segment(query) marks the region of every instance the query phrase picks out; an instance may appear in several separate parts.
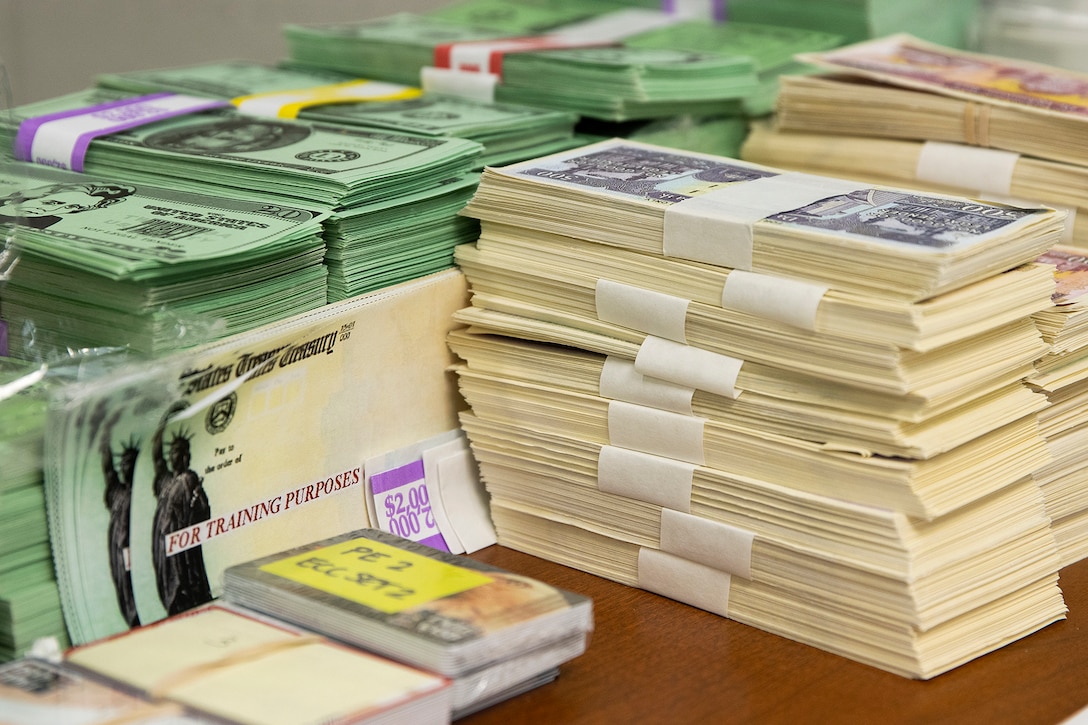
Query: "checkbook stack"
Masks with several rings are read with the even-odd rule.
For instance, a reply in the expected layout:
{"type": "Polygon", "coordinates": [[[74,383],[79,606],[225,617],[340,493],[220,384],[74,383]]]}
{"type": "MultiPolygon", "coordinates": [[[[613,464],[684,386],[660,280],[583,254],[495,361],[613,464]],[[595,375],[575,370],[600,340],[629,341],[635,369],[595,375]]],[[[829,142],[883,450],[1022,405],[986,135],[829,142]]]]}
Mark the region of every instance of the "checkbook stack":
{"type": "Polygon", "coordinates": [[[436,138],[400,132],[240,114],[227,100],[173,94],[134,96],[103,89],[93,89],[18,107],[0,125],[2,152],[18,159],[70,168],[123,183],[148,184],[180,191],[219,195],[234,200],[262,202],[274,216],[278,204],[287,206],[285,216],[299,207],[328,215],[322,225],[329,273],[327,301],[341,300],[452,267],[452,247],[475,237],[476,224],[455,215],[475,186],[482,145],[464,138],[436,138]],[[137,126],[118,122],[109,133],[84,142],[82,137],[39,150],[37,130],[76,116],[90,117],[94,114],[138,118],[137,126]]]}
{"type": "Polygon", "coordinates": [[[465,213],[481,221],[481,239],[458,249],[457,260],[469,280],[473,304],[456,315],[467,327],[451,334],[460,387],[471,409],[461,416],[488,489],[499,543],[667,596],[904,676],[927,679],[1065,617],[1058,583],[1059,554],[1034,473],[1051,460],[1037,420],[1048,400],[1024,384],[1045,345],[1031,317],[1051,304],[1053,269],[1033,261],[1061,236],[1063,215],[1050,209],[1012,207],[794,174],[727,159],[614,140],[499,169],[487,169],[465,213]]]}
{"type": "Polygon", "coordinates": [[[793,76],[782,80],[773,124],[758,125],[742,146],[741,157],[752,162],[826,175],[1003,200],[1018,199],[1039,202],[1071,212],[1064,243],[1088,247],[1088,148],[1084,141],[1088,120],[1087,74],[1018,59],[961,51],[900,34],[824,52],[803,54],[798,57],[820,72],[793,76]]]}

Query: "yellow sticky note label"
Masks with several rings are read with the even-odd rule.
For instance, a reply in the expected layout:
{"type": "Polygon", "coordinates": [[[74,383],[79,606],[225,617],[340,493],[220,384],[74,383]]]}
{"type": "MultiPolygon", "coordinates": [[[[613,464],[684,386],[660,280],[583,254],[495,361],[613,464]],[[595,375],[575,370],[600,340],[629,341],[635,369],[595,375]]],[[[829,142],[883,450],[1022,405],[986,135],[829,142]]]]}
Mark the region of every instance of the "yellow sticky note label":
{"type": "Polygon", "coordinates": [[[260,566],[261,570],[388,614],[392,614],[489,583],[493,580],[483,573],[443,562],[365,538],[358,538],[260,566]]]}

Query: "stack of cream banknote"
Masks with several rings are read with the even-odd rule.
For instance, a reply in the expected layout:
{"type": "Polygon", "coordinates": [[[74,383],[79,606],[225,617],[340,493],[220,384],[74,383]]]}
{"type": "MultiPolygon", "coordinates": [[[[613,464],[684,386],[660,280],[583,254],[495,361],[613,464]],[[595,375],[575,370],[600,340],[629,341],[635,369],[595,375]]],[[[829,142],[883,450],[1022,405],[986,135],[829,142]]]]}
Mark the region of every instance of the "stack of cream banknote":
{"type": "Polygon", "coordinates": [[[1045,471],[1048,510],[1054,519],[1064,562],[1069,563],[1088,555],[1085,530],[1088,508],[1076,471],[1087,464],[1072,431],[1082,424],[1076,397],[1088,376],[1088,359],[1082,323],[1083,255],[1088,239],[1088,157],[1083,139],[1088,126],[1088,75],[1009,58],[956,51],[900,35],[806,57],[827,72],[785,81],[775,122],[755,126],[741,148],[744,159],[800,171],[965,194],[986,199],[1033,199],[1068,212],[1063,245],[1041,260],[1056,265],[1061,291],[1052,307],[1034,316],[1050,349],[1038,362],[1031,382],[1051,398],[1047,438],[1058,460],[1045,471]]]}
{"type": "Polygon", "coordinates": [[[1088,75],[1021,60],[961,51],[925,42],[908,35],[895,35],[823,53],[805,54],[802,59],[825,72],[790,77],[782,81],[774,124],[756,127],[742,150],[742,158],[785,168],[810,170],[816,173],[955,192],[995,199],[1035,200],[1073,212],[1066,241],[1081,246],[1088,246],[1088,222],[1083,221],[1088,210],[1088,146],[1084,130],[1088,127],[1088,75]]]}
{"type": "Polygon", "coordinates": [[[501,3],[487,1],[456,4],[424,15],[402,13],[362,23],[309,26],[289,25],[284,28],[291,64],[347,72],[371,78],[503,101],[563,110],[606,122],[688,115],[759,113],[770,110],[779,74],[794,67],[793,54],[834,48],[843,41],[836,33],[798,28],[732,22],[728,23],[610,2],[586,3],[577,0],[501,3]]]}
{"type": "Polygon", "coordinates": [[[1088,440],[1088,338],[1088,259],[1081,248],[1057,246],[1041,257],[1041,261],[1054,265],[1057,284],[1053,307],[1035,314],[1035,321],[1050,349],[1035,365],[1036,371],[1029,379],[1030,386],[1046,394],[1051,404],[1040,416],[1042,430],[1052,454],[1053,461],[1035,474],[1044,490],[1046,506],[1064,564],[1072,563],[1088,557],[1088,457],[1085,453],[1088,440]]]}
{"type": "Polygon", "coordinates": [[[905,676],[930,678],[1065,616],[1057,578],[1060,558],[1035,472],[1052,460],[1037,419],[1048,398],[1025,383],[1046,347],[1031,316],[1052,306],[1053,267],[1034,261],[1061,236],[1064,214],[1044,207],[1016,207],[803,174],[614,139],[504,168],[487,169],[465,213],[481,221],[481,239],[458,249],[457,258],[470,283],[473,304],[456,315],[468,327],[451,335],[461,390],[472,410],[461,416],[488,488],[500,543],[674,598],[905,676]]]}
{"type": "MultiPolygon", "coordinates": [[[[475,223],[455,216],[475,184],[482,146],[468,139],[419,135],[397,131],[323,124],[242,114],[226,100],[169,93],[135,96],[102,89],[94,89],[15,108],[0,121],[0,144],[17,159],[80,171],[123,184],[148,184],[184,192],[207,194],[258,205],[269,217],[293,221],[314,213],[325,217],[322,231],[329,243],[329,300],[336,300],[451,267],[453,245],[476,235],[475,223]],[[75,123],[106,133],[95,136],[75,123]]],[[[240,222],[243,228],[260,228],[249,222],[240,222]]]]}

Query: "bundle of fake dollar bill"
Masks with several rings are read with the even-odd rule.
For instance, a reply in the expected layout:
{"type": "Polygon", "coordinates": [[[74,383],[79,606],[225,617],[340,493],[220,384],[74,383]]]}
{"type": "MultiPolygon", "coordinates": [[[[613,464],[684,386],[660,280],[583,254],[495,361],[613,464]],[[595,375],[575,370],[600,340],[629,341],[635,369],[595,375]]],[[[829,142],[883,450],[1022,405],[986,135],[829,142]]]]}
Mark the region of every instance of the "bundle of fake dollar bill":
{"type": "Polygon", "coordinates": [[[426,137],[400,132],[306,123],[287,119],[269,119],[239,114],[227,101],[175,95],[128,96],[97,89],[18,107],[0,121],[0,145],[18,159],[79,170],[121,183],[153,185],[184,192],[210,194],[262,205],[272,215],[280,207],[289,219],[301,208],[327,214],[324,230],[344,251],[330,268],[337,290],[347,297],[372,289],[367,284],[396,282],[452,266],[452,246],[473,236],[475,224],[453,213],[471,191],[482,147],[467,139],[426,137]],[[385,214],[398,205],[413,212],[396,216],[406,223],[391,245],[388,221],[374,224],[375,236],[370,236],[369,214],[385,214]],[[425,268],[403,265],[413,251],[431,263],[425,268]],[[103,135],[70,128],[74,118],[103,135]],[[377,249],[361,249],[374,242],[377,249]]]}
{"type": "Polygon", "coordinates": [[[463,98],[424,93],[417,87],[360,79],[351,74],[308,68],[279,68],[253,62],[235,61],[180,67],[98,75],[97,85],[127,93],[175,92],[209,96],[232,101],[244,113],[298,118],[307,121],[414,134],[437,138],[453,137],[473,140],[484,146],[480,165],[505,164],[574,146],[573,127],[577,119],[573,114],[520,105],[492,103],[463,98]]]}
{"type": "Polygon", "coordinates": [[[590,118],[617,121],[689,114],[742,113],[744,100],[758,97],[762,109],[779,72],[800,52],[833,48],[841,43],[838,35],[790,28],[690,20],[652,10],[630,9],[573,23],[569,13],[559,13],[549,22],[535,16],[528,27],[518,23],[525,18],[515,14],[510,22],[470,25],[439,15],[400,14],[364,23],[322,26],[289,25],[284,28],[292,64],[355,73],[365,77],[410,84],[442,84],[443,88],[489,94],[496,100],[570,111],[590,118]],[[483,57],[483,62],[467,60],[468,55],[483,57]]]}
{"type": "Polygon", "coordinates": [[[12,253],[19,257],[4,288],[1,315],[9,326],[10,355],[28,360],[51,361],[79,348],[121,347],[146,356],[195,345],[326,305],[327,292],[322,223],[331,213],[320,208],[241,200],[116,181],[30,164],[0,166],[0,219],[14,224],[12,253]]]}

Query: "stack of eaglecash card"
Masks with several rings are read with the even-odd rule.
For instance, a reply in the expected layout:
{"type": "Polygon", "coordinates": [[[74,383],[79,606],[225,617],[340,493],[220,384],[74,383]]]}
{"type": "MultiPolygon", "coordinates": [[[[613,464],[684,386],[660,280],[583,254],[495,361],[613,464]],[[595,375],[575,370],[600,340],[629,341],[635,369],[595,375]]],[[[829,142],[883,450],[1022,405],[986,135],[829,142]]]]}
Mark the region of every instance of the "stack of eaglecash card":
{"type": "Polygon", "coordinates": [[[468,139],[427,137],[407,133],[250,116],[235,111],[227,101],[170,94],[130,97],[99,88],[16,108],[0,127],[0,145],[19,159],[74,169],[124,183],[144,184],[264,203],[271,214],[282,204],[287,215],[297,207],[333,212],[323,224],[328,247],[329,301],[335,301],[453,267],[452,247],[476,236],[476,224],[455,215],[476,182],[481,145],[468,139]],[[51,132],[75,119],[94,119],[103,135],[91,137],[51,132]]]}
{"type": "Polygon", "coordinates": [[[318,26],[287,25],[284,30],[292,64],[341,71],[393,82],[423,84],[423,88],[573,112],[588,118],[613,122],[676,116],[752,113],[769,106],[778,74],[793,65],[792,55],[806,50],[824,50],[842,44],[841,36],[803,29],[736,23],[723,24],[644,8],[616,9],[616,3],[503,3],[499,13],[494,2],[460,4],[425,15],[400,14],[362,23],[318,26]]]}
{"type": "Polygon", "coordinates": [[[9,324],[10,355],[26,360],[49,361],[66,357],[72,349],[119,346],[142,355],[152,355],[217,339],[327,304],[325,250],[321,224],[330,212],[261,201],[246,201],[107,180],[32,164],[0,166],[0,219],[15,223],[12,254],[19,257],[4,288],[0,317],[9,324]]]}
{"type": "Polygon", "coordinates": [[[744,159],[785,168],[882,183],[963,193],[995,199],[1031,199],[1072,211],[1066,243],[1088,247],[1088,194],[1084,190],[1088,181],[1088,75],[1016,59],[965,52],[921,41],[908,35],[897,35],[828,52],[801,55],[803,60],[826,71],[821,74],[790,77],[782,82],[774,125],[756,128],[741,151],[744,159]]]}
{"type": "Polygon", "coordinates": [[[1035,472],[1051,460],[1037,420],[1048,401],[1023,383],[1045,346],[1031,317],[1051,304],[1053,269],[1033,261],[1060,237],[1064,214],[1050,209],[1011,207],[788,173],[735,161],[615,140],[499,169],[486,169],[467,214],[482,221],[481,239],[457,250],[474,303],[456,316],[469,327],[451,334],[461,389],[472,410],[461,417],[489,491],[499,543],[677,599],[905,676],[929,678],[1064,617],[1065,608],[1057,582],[1059,558],[1035,472]]]}
{"type": "Polygon", "coordinates": [[[1088,261],[1082,248],[1056,247],[1039,259],[1055,266],[1058,290],[1055,294],[1053,307],[1035,314],[1036,323],[1051,349],[1036,364],[1036,373],[1029,378],[1029,384],[1047,395],[1052,404],[1040,416],[1041,425],[1053,457],[1053,462],[1035,474],[1043,489],[1047,508],[1064,566],[1088,557],[1088,456],[1085,452],[1088,439],[1088,324],[1088,261]]]}
{"type": "Polygon", "coordinates": [[[333,71],[309,70],[271,67],[254,62],[236,61],[102,75],[97,78],[97,85],[128,93],[172,92],[211,96],[231,101],[244,111],[318,122],[417,134],[436,138],[455,137],[476,141],[484,147],[480,165],[505,164],[576,146],[573,130],[577,117],[569,113],[513,104],[490,103],[464,98],[423,93],[416,87],[362,79],[333,71]]]}
{"type": "Polygon", "coordinates": [[[366,529],[347,533],[229,567],[224,573],[224,600],[406,664],[449,677],[453,682],[453,713],[454,719],[556,679],[559,666],[584,653],[593,625],[592,601],[587,597],[459,555],[452,554],[375,529],[366,529]]]}
{"type": "Polygon", "coordinates": [[[0,663],[23,655],[38,637],[55,637],[62,646],[68,644],[50,552],[43,482],[43,435],[46,419],[47,400],[44,380],[47,372],[45,368],[0,356],[0,477],[0,663]]]}

